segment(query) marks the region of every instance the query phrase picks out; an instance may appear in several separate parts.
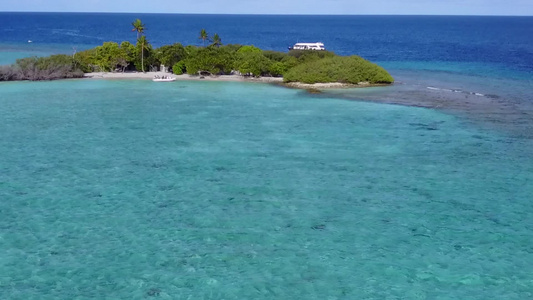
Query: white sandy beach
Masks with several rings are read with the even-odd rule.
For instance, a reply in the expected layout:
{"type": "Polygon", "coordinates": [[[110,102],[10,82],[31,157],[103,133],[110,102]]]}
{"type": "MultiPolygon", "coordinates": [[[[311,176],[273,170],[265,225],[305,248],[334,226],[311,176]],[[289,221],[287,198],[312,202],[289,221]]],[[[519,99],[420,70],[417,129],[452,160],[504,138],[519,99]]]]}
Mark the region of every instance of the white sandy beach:
{"type": "Polygon", "coordinates": [[[361,83],[357,85],[353,84],[339,83],[322,83],[308,84],[296,82],[283,83],[283,77],[253,77],[237,75],[224,75],[202,76],[195,76],[187,74],[177,75],[164,72],[96,72],[91,73],[85,73],[83,78],[102,79],[143,79],[150,80],[157,76],[170,76],[176,78],[177,81],[213,81],[236,82],[247,82],[270,83],[276,83],[287,87],[301,89],[331,89],[377,86],[366,83],[361,83]]]}
{"type": "Polygon", "coordinates": [[[187,80],[210,81],[237,81],[252,82],[275,83],[282,83],[284,78],[278,77],[248,77],[237,75],[228,75],[206,76],[194,76],[186,74],[176,75],[165,72],[144,72],[146,73],[138,72],[94,72],[92,73],[85,73],[84,78],[103,79],[145,79],[150,80],[157,76],[161,77],[164,76],[170,76],[176,78],[176,80],[187,80]]]}

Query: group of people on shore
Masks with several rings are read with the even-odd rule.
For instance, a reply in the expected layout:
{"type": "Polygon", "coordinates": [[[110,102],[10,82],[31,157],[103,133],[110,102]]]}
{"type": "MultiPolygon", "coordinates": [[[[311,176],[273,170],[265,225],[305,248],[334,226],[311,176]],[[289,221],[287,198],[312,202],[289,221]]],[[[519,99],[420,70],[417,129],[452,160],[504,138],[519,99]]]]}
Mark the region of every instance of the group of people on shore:
{"type": "Polygon", "coordinates": [[[156,75],[155,74],[154,79],[173,79],[171,78],[173,77],[164,75],[162,76],[156,75]]]}

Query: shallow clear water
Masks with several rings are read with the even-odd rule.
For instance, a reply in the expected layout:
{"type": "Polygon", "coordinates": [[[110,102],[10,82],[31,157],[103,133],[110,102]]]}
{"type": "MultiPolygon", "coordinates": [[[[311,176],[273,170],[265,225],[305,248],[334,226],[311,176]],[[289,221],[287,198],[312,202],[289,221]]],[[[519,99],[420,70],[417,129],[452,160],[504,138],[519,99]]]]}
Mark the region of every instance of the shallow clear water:
{"type": "MultiPolygon", "coordinates": [[[[412,63],[411,69],[398,68],[391,71],[396,81],[394,86],[367,88],[325,90],[323,96],[366,101],[372,101],[433,108],[443,112],[451,113],[462,118],[464,122],[468,121],[475,122],[477,126],[502,132],[503,134],[533,139],[533,96],[531,92],[533,85],[533,78],[519,76],[524,74],[520,72],[514,72],[509,77],[505,78],[505,71],[498,73],[497,69],[486,68],[491,73],[498,76],[489,77],[479,74],[475,75],[464,71],[470,68],[476,69],[480,67],[463,64],[412,63]]],[[[400,63],[386,65],[399,67],[400,63]]]]}
{"type": "Polygon", "coordinates": [[[42,43],[38,44],[25,42],[24,44],[18,43],[20,44],[3,43],[0,37],[0,65],[9,65],[15,63],[17,59],[36,56],[40,57],[52,55],[57,54],[72,54],[74,50],[85,49],[90,47],[84,46],[71,45],[57,44],[46,44],[42,43]]]}
{"type": "Polygon", "coordinates": [[[532,219],[533,172],[532,141],[478,129],[453,116],[426,109],[311,97],[299,91],[257,84],[202,82],[176,82],[162,85],[148,81],[81,81],[0,83],[0,198],[0,299],[142,299],[152,296],[174,299],[532,299],[533,274],[532,219]]]}

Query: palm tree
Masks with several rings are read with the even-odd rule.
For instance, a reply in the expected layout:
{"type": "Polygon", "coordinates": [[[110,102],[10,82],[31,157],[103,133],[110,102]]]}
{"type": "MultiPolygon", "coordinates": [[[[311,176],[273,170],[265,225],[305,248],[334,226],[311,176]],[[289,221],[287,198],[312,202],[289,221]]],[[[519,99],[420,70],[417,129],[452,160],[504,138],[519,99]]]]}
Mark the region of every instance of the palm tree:
{"type": "Polygon", "coordinates": [[[205,42],[208,38],[208,34],[206,30],[204,29],[203,28],[200,32],[199,40],[200,39],[201,39],[203,40],[203,44],[205,48],[205,42]]]}
{"type": "Polygon", "coordinates": [[[141,42],[142,43],[141,48],[141,65],[142,71],[144,74],[144,43],[147,39],[142,39],[145,28],[145,27],[144,23],[143,25],[140,19],[136,19],[132,24],[133,28],[132,31],[136,31],[137,33],[137,43],[141,42]]]}
{"type": "Polygon", "coordinates": [[[215,33],[212,39],[212,45],[216,46],[217,47],[218,47],[223,44],[222,43],[221,39],[219,35],[215,33]]]}
{"type": "Polygon", "coordinates": [[[141,44],[141,69],[143,73],[145,72],[144,67],[144,50],[147,50],[148,48],[149,43],[147,39],[146,40],[146,36],[142,35],[137,41],[137,45],[141,44]]]}
{"type": "Polygon", "coordinates": [[[140,35],[144,34],[145,27],[144,23],[143,25],[140,19],[136,19],[132,24],[133,28],[132,31],[136,31],[137,33],[137,39],[139,39],[140,35]]]}

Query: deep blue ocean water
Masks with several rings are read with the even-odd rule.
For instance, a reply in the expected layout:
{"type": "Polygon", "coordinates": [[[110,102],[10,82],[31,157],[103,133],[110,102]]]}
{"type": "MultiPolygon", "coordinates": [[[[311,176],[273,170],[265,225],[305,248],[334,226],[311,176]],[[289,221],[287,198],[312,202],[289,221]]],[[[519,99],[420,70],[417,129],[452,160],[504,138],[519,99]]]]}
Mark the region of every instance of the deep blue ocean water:
{"type": "Polygon", "coordinates": [[[200,29],[205,28],[210,34],[219,33],[224,43],[239,44],[253,44],[264,49],[284,51],[298,41],[323,41],[328,49],[342,55],[356,54],[373,61],[402,62],[406,61],[427,62],[451,62],[476,63],[526,72],[530,77],[533,70],[533,17],[473,17],[451,16],[279,16],[257,15],[187,15],[165,14],[107,14],[7,13],[0,13],[3,25],[0,31],[0,43],[24,45],[28,49],[38,49],[43,45],[65,46],[64,51],[71,51],[72,45],[81,48],[97,46],[106,41],[126,41],[135,42],[136,34],[131,31],[131,22],[136,18],[141,18],[146,25],[146,37],[155,47],[176,42],[201,45],[198,38],[200,29]],[[34,44],[26,45],[28,40],[32,40],[34,44]]]}
{"type": "Polygon", "coordinates": [[[257,83],[177,82],[163,85],[143,80],[78,80],[0,83],[0,299],[483,299],[533,299],[533,104],[532,92],[533,17],[315,16],[262,16],[0,13],[0,63],[7,64],[23,56],[73,52],[109,41],[134,40],[129,24],[139,16],[147,26],[147,38],[156,46],[169,43],[197,44],[200,28],[221,35],[224,43],[242,43],[282,51],[297,41],[323,41],[328,49],[342,55],[357,54],[385,66],[398,81],[393,87],[329,91],[317,97],[301,91],[257,83]]]}

